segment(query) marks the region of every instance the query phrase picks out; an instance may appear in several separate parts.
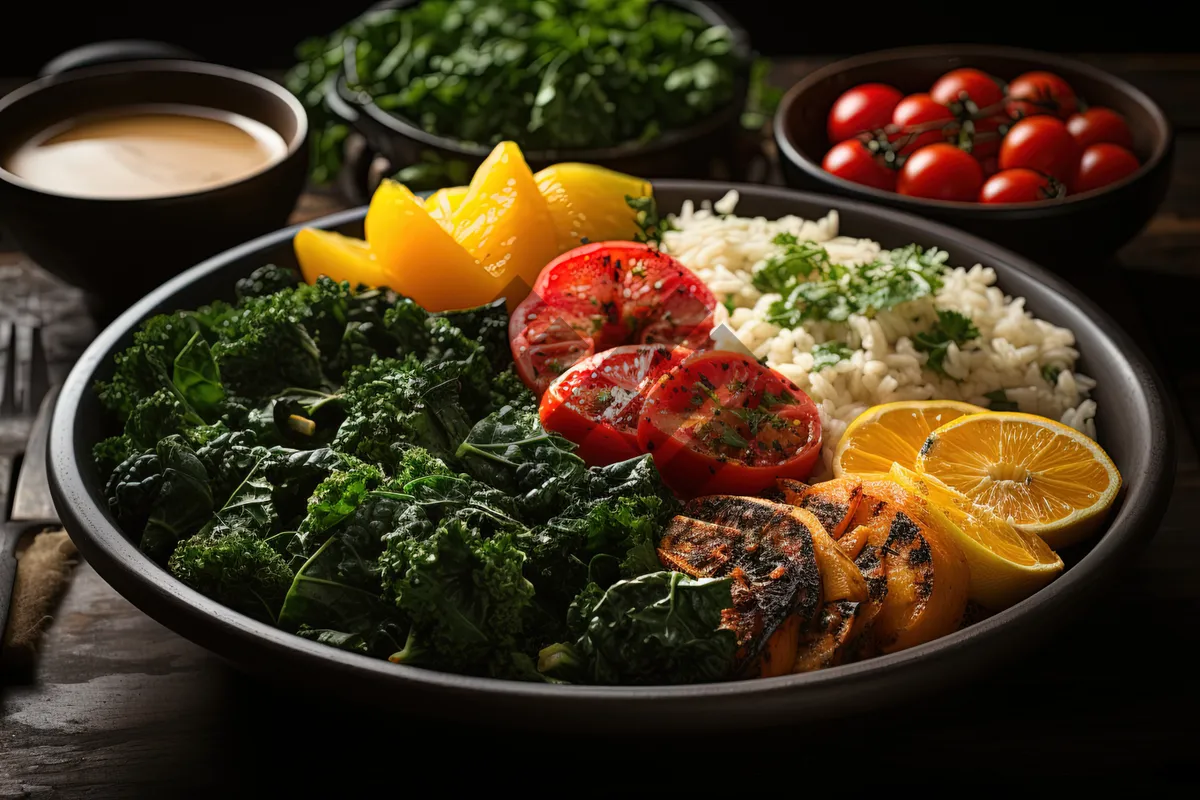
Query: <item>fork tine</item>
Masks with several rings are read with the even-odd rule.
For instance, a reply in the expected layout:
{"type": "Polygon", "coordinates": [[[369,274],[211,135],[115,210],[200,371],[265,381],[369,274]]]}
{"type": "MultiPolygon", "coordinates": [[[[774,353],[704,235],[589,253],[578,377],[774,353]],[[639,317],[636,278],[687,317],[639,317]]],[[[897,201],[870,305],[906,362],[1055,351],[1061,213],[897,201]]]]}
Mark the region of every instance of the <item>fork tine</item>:
{"type": "Polygon", "coordinates": [[[33,394],[34,346],[34,329],[26,324],[18,323],[15,328],[14,344],[12,348],[14,363],[13,397],[19,414],[34,414],[36,409],[33,394]]]}
{"type": "Polygon", "coordinates": [[[0,323],[0,413],[7,414],[15,413],[15,403],[12,395],[13,383],[11,372],[12,359],[11,355],[14,325],[6,320],[0,323]]]}

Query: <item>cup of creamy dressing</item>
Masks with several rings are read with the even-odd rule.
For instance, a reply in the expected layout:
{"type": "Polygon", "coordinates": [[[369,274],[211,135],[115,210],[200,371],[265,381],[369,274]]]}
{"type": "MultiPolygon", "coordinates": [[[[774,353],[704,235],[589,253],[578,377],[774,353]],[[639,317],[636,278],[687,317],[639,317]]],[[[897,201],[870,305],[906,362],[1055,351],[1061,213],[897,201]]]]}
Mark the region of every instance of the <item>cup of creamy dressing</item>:
{"type": "Polygon", "coordinates": [[[37,80],[0,99],[0,222],[19,247],[47,270],[86,291],[95,312],[108,318],[177,273],[217,253],[285,225],[304,184],[307,168],[307,118],[301,105],[286,89],[258,75],[198,61],[149,60],[85,67],[37,80]]]}

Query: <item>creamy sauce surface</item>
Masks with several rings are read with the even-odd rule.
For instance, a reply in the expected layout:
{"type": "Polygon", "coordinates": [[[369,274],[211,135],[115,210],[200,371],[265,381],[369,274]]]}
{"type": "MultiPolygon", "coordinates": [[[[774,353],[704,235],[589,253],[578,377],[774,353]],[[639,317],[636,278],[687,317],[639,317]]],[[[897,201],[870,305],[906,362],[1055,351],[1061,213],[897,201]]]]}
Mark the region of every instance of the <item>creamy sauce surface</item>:
{"type": "Polygon", "coordinates": [[[141,106],[85,116],[52,126],[22,145],[5,159],[4,168],[40,189],[63,195],[100,198],[144,198],[188,194],[241,180],[284,158],[287,146],[280,134],[262,123],[231,112],[184,106],[141,106]]]}

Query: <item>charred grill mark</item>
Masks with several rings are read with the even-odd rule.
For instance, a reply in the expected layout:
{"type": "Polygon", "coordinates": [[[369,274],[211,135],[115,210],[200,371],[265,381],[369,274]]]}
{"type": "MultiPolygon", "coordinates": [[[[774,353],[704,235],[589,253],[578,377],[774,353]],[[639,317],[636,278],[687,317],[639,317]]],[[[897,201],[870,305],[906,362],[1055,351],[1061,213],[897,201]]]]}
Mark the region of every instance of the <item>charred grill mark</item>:
{"type": "Polygon", "coordinates": [[[695,577],[733,577],[733,607],[724,611],[722,626],[735,631],[739,648],[739,663],[747,669],[753,669],[768,637],[792,615],[799,617],[802,627],[807,627],[816,615],[821,598],[821,577],[810,530],[794,509],[757,498],[731,496],[707,496],[691,501],[667,527],[658,550],[661,562],[695,577]]]}
{"type": "Polygon", "coordinates": [[[880,601],[887,595],[887,589],[886,570],[884,561],[885,557],[880,548],[868,546],[864,548],[862,552],[855,561],[866,581],[868,589],[868,595],[871,600],[880,601]]]}
{"type": "Polygon", "coordinates": [[[889,545],[899,544],[904,547],[910,547],[918,536],[920,537],[920,526],[903,512],[898,511],[894,514],[887,541],[889,545]]]}
{"type": "Polygon", "coordinates": [[[848,510],[846,506],[817,497],[802,499],[801,507],[813,513],[827,531],[836,529],[841,521],[845,517],[848,510]]]}
{"type": "Polygon", "coordinates": [[[853,655],[851,648],[861,636],[863,604],[850,601],[838,601],[825,604],[821,612],[816,629],[809,632],[801,641],[792,672],[805,672],[837,665],[846,660],[848,655],[853,655]]]}

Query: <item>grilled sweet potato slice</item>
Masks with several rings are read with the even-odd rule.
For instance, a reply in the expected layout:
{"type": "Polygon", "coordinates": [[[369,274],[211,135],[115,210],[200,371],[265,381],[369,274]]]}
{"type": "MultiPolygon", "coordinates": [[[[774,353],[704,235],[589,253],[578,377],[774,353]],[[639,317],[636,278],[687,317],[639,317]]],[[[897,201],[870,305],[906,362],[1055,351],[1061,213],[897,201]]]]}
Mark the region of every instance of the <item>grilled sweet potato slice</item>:
{"type": "Polygon", "coordinates": [[[859,479],[852,477],[842,477],[807,487],[801,494],[798,502],[792,503],[814,514],[831,537],[836,540],[843,536],[854,517],[862,498],[862,484],[859,479]]]}
{"type": "Polygon", "coordinates": [[[859,655],[858,643],[865,640],[860,635],[868,624],[865,617],[866,604],[842,600],[824,604],[816,629],[809,631],[801,638],[791,670],[795,673],[806,672],[833,666],[851,660],[859,655]]]}
{"type": "Polygon", "coordinates": [[[792,614],[785,619],[768,639],[757,660],[757,676],[762,677],[774,677],[792,673],[801,640],[801,617],[797,614],[792,614]]]}
{"type": "Polygon", "coordinates": [[[697,577],[720,577],[728,575],[732,578],[733,607],[724,613],[722,625],[736,632],[739,662],[747,672],[759,668],[756,658],[777,628],[793,614],[798,615],[800,628],[807,627],[815,616],[821,602],[821,579],[808,522],[795,513],[796,509],[756,498],[729,496],[711,496],[694,499],[666,527],[657,552],[663,565],[697,577]]]}
{"type": "Polygon", "coordinates": [[[891,482],[882,481],[863,484],[863,499],[855,516],[858,526],[853,535],[867,540],[855,562],[864,573],[870,596],[880,598],[880,606],[870,625],[874,642],[881,652],[895,652],[942,636],[957,629],[965,609],[968,574],[963,553],[936,530],[923,499],[913,496],[891,482]]]}

